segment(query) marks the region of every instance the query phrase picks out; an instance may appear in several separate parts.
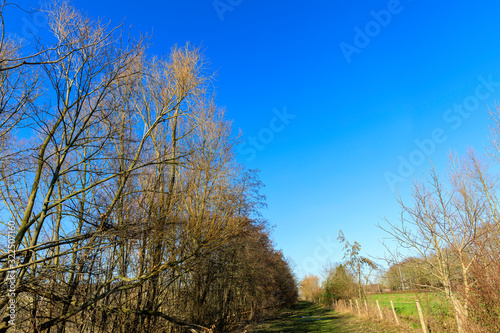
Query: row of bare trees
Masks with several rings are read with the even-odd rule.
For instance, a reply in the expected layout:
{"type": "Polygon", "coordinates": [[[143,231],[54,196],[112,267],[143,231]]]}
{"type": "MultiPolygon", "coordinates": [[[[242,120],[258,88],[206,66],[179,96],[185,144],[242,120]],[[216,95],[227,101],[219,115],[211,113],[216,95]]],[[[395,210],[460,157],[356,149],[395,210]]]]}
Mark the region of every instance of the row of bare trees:
{"type": "Polygon", "coordinates": [[[446,296],[454,313],[459,332],[481,331],[496,331],[500,329],[499,311],[500,307],[498,287],[500,283],[499,271],[500,263],[500,215],[498,203],[499,187],[495,163],[500,155],[498,136],[500,125],[498,111],[492,112],[494,122],[491,155],[481,159],[471,150],[462,158],[450,153],[448,172],[446,176],[440,175],[435,169],[431,169],[427,176],[419,180],[414,180],[411,203],[399,200],[402,211],[399,223],[389,221],[381,227],[386,230],[398,244],[400,251],[406,258],[397,265],[393,266],[391,275],[397,284],[398,274],[403,286],[409,283],[418,287],[425,287],[440,291],[446,296]]]}
{"type": "MultiPolygon", "coordinates": [[[[236,163],[234,153],[235,139],[221,109],[215,106],[211,75],[199,50],[190,46],[175,48],[166,57],[152,57],[147,54],[147,40],[125,35],[120,27],[112,29],[106,23],[86,17],[66,3],[53,3],[46,11],[51,37],[32,46],[6,36],[2,18],[13,8],[2,1],[0,8],[1,25],[0,56],[0,168],[1,219],[4,227],[11,221],[15,222],[16,275],[16,326],[18,330],[37,332],[138,332],[225,331],[237,321],[251,319],[266,309],[294,302],[297,296],[294,279],[282,254],[273,249],[265,224],[259,221],[258,209],[264,204],[258,190],[261,185],[254,172],[244,170],[236,163]]],[[[7,252],[0,254],[2,292],[0,333],[9,330],[7,277],[12,270],[8,265],[7,252]]]]}

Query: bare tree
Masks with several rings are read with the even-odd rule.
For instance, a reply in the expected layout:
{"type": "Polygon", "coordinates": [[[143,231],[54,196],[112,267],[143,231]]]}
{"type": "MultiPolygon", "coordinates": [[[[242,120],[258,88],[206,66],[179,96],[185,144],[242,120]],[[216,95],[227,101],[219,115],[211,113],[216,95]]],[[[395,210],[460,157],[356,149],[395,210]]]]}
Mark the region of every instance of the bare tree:
{"type": "Polygon", "coordinates": [[[347,241],[342,231],[340,229],[338,238],[339,242],[344,244],[344,253],[343,260],[345,260],[345,264],[352,269],[352,271],[356,274],[358,286],[358,295],[360,299],[365,295],[364,290],[364,284],[362,278],[364,274],[366,277],[365,281],[368,281],[372,271],[378,267],[373,261],[366,257],[360,255],[361,247],[359,243],[355,241],[352,245],[347,241]],[[368,268],[368,273],[363,271],[368,268]]]}
{"type": "Polygon", "coordinates": [[[470,161],[466,160],[460,160],[450,155],[450,187],[444,186],[435,170],[431,170],[426,182],[414,183],[413,198],[413,206],[405,205],[401,199],[399,200],[402,211],[400,224],[392,223],[386,220],[389,229],[383,228],[404,248],[423,260],[429,269],[429,273],[439,281],[443,290],[453,307],[455,314],[459,331],[464,332],[468,315],[467,304],[463,298],[459,298],[456,291],[457,284],[463,285],[466,293],[469,289],[469,280],[468,275],[471,263],[479,255],[474,250],[474,241],[478,236],[479,227],[484,217],[485,205],[474,182],[470,161]]]}

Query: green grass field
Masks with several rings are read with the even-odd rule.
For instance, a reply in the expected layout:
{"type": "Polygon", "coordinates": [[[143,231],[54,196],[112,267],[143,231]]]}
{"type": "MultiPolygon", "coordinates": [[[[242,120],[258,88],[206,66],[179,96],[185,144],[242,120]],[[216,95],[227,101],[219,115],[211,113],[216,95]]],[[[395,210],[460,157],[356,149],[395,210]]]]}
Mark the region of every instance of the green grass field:
{"type": "Polygon", "coordinates": [[[444,296],[435,293],[425,292],[418,293],[416,292],[405,292],[401,293],[394,293],[372,294],[368,296],[368,301],[374,304],[377,299],[381,307],[391,310],[390,300],[393,301],[396,312],[400,318],[410,321],[414,327],[418,326],[418,314],[415,302],[416,299],[419,299],[426,323],[430,323],[432,325],[441,325],[445,327],[449,327],[453,325],[454,321],[452,310],[444,296]]]}

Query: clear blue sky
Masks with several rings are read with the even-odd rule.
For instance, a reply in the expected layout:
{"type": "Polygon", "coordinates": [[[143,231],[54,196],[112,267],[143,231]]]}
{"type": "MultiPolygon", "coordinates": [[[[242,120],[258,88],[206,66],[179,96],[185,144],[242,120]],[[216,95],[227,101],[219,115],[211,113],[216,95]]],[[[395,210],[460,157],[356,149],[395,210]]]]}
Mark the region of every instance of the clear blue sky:
{"type": "MultiPolygon", "coordinates": [[[[94,17],[103,17],[117,24],[123,21],[137,31],[152,33],[153,53],[165,53],[176,43],[182,45],[188,41],[203,48],[212,68],[217,71],[217,104],[227,107],[227,117],[234,120],[234,127],[244,132],[246,143],[240,150],[239,158],[247,167],[260,169],[269,206],[263,215],[275,226],[274,237],[277,246],[296,263],[299,277],[308,272],[318,274],[326,261],[341,261],[341,249],[335,242],[339,229],[343,230],[348,240],[361,242],[364,254],[383,255],[383,249],[379,241],[385,234],[375,227],[382,216],[397,219],[396,193],[386,179],[389,171],[394,184],[406,197],[411,183],[404,167],[398,172],[402,159],[412,160],[415,175],[425,171],[431,160],[443,173],[450,148],[459,152],[472,145],[480,152],[488,141],[489,107],[494,106],[500,93],[500,58],[500,3],[493,1],[475,2],[455,1],[446,4],[420,0],[382,1],[304,1],[196,0],[174,1],[164,0],[118,1],[75,0],[74,5],[94,17]],[[418,148],[414,140],[420,140],[422,148],[418,148]]],[[[10,28],[12,32],[20,31],[27,22],[15,19],[10,28]]]]}

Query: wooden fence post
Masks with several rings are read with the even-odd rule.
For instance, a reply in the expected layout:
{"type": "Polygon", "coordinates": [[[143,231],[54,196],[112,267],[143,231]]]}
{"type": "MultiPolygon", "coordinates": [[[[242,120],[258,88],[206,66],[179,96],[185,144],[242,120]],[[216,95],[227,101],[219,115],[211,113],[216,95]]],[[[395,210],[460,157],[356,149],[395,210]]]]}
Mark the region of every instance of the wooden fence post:
{"type": "Polygon", "coordinates": [[[423,315],[420,304],[418,299],[415,300],[419,316],[422,329],[422,330],[424,333],[428,333],[427,327],[426,327],[423,315]]]}
{"type": "Polygon", "coordinates": [[[368,316],[368,308],[366,298],[364,301],[365,309],[368,316]]]}
{"type": "Polygon", "coordinates": [[[359,303],[357,299],[355,300],[358,312],[358,315],[361,315],[359,303]]]}
{"type": "Polygon", "coordinates": [[[381,320],[383,320],[383,317],[379,303],[379,302],[377,299],[376,302],[378,310],[379,315],[381,320]]]}
{"type": "Polygon", "coordinates": [[[352,313],[353,308],[352,299],[348,300],[350,301],[350,309],[352,313]]]}
{"type": "Polygon", "coordinates": [[[397,324],[398,326],[399,324],[399,320],[396,313],[393,302],[394,301],[390,300],[390,305],[391,303],[392,310],[395,320],[397,324]]]}

